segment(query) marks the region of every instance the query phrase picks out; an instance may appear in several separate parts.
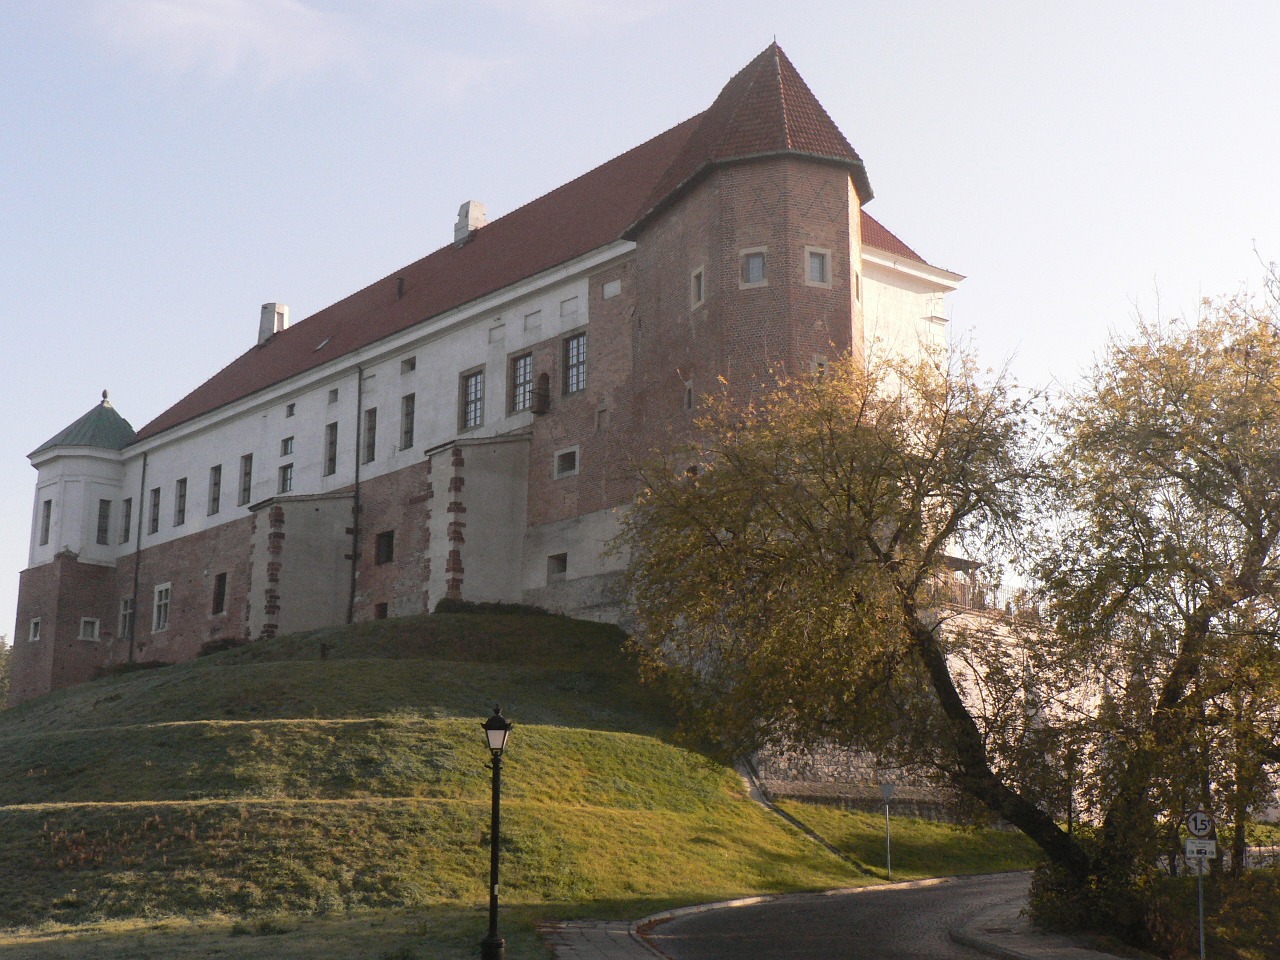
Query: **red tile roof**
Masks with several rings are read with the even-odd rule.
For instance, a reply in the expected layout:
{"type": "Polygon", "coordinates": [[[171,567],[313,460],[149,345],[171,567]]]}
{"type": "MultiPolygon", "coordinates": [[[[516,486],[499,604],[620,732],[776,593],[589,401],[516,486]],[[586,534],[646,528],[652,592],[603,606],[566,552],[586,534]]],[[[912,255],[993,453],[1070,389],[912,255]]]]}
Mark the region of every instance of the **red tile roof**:
{"type": "MultiPolygon", "coordinates": [[[[863,202],[872,196],[862,162],[780,49],[773,44],[730,80],[711,108],[547,194],[473,232],[465,244],[444,247],[256,345],[137,432],[136,443],[164,431],[616,241],[710,165],[782,152],[813,156],[847,165],[863,202]]],[[[925,262],[875,220],[862,213],[863,243],[918,261],[925,262]]]]}
{"type": "Polygon", "coordinates": [[[873,195],[862,161],[783,52],[775,42],[731,79],[707,111],[695,118],[697,125],[679,155],[654,186],[644,213],[627,232],[632,236],[643,221],[667,203],[686,186],[715,164],[786,153],[805,155],[833,161],[849,167],[861,202],[866,203],[873,195]]]}

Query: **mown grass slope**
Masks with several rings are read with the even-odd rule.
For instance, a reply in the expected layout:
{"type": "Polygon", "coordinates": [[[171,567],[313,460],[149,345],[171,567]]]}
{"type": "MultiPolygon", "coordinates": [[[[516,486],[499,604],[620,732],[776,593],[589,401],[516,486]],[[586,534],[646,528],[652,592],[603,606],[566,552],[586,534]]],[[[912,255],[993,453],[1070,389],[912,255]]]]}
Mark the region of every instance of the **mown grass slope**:
{"type": "Polygon", "coordinates": [[[0,717],[0,925],[23,926],[166,918],[353,916],[364,910],[461,909],[478,930],[487,893],[489,770],[478,723],[497,701],[517,724],[504,767],[503,898],[521,916],[627,911],[752,892],[842,886],[866,877],[746,799],[733,773],[669,742],[670,712],[658,692],[638,686],[618,630],[549,616],[431,615],[276,639],[170,667],[117,676],[44,697],[0,717]]]}

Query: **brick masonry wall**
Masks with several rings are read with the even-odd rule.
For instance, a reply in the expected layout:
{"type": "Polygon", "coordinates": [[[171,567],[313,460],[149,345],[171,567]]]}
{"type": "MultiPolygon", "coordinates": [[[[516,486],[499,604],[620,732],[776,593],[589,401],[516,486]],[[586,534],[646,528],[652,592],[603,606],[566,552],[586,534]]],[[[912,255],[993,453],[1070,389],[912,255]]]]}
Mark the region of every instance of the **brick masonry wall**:
{"type": "Polygon", "coordinates": [[[378,604],[386,603],[389,616],[401,616],[427,612],[434,599],[428,595],[427,586],[430,576],[428,553],[430,547],[429,526],[433,509],[444,509],[447,492],[441,488],[448,483],[428,462],[423,461],[361,483],[360,500],[360,538],[353,620],[373,619],[378,604]],[[377,534],[394,530],[394,562],[377,565],[375,547],[377,534]]]}

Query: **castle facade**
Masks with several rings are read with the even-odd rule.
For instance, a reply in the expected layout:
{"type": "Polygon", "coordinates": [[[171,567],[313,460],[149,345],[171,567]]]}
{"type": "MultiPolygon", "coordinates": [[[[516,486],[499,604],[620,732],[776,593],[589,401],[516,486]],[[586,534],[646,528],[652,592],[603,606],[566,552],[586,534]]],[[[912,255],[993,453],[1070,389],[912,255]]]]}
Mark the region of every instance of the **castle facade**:
{"type": "Polygon", "coordinates": [[[29,456],[37,472],[28,567],[21,577],[12,666],[11,704],[89,679],[115,663],[188,660],[208,644],[429,611],[441,598],[532,603],[586,618],[611,619],[619,614],[618,578],[626,559],[607,549],[636,490],[634,460],[668,440],[688,435],[702,396],[716,388],[747,398],[782,372],[810,371],[843,354],[942,343],[945,325],[943,298],[962,277],[929,264],[863,210],[873,194],[861,159],[775,43],[734,76],[707,110],[491,223],[478,202],[463,203],[450,244],[295,324],[283,304],[264,304],[247,351],[137,432],[104,400],[29,456]]]}

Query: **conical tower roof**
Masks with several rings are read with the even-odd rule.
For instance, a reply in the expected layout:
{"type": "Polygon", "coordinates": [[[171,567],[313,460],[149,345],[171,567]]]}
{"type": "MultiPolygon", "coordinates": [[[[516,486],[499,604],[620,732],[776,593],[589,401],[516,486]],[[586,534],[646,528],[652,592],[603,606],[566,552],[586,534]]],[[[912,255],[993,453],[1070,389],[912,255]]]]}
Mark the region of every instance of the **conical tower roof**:
{"type": "Polygon", "coordinates": [[[712,165],[777,155],[808,156],[848,166],[861,203],[867,203],[873,195],[862,159],[832,120],[776,41],[762,52],[728,82],[712,105],[694,121],[698,124],[679,153],[658,182],[642,215],[627,231],[628,235],[712,165]]]}
{"type": "Polygon", "coordinates": [[[90,447],[118,451],[133,441],[135,432],[129,423],[110,404],[107,391],[103,390],[101,403],[34,450],[28,457],[33,458],[44,451],[58,447],[90,447]]]}

